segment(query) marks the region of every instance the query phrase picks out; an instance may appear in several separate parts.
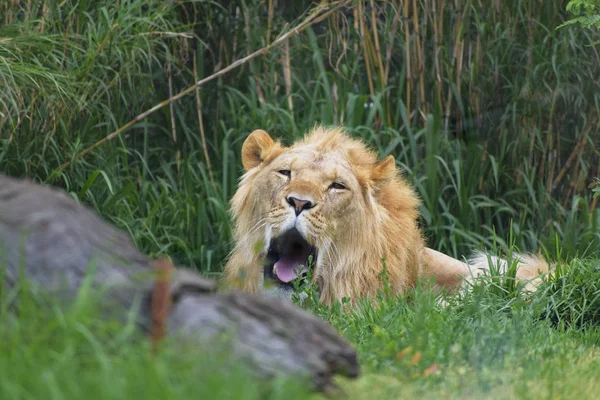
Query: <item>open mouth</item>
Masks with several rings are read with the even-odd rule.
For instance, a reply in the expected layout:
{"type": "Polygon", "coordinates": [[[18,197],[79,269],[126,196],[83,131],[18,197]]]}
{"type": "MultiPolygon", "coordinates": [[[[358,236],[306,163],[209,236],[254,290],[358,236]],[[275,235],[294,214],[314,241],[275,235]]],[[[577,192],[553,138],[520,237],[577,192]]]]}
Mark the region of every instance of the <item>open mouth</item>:
{"type": "Polygon", "coordinates": [[[270,244],[267,256],[268,262],[264,269],[264,277],[281,284],[292,285],[292,281],[306,274],[309,263],[309,259],[312,255],[312,263],[316,262],[317,253],[317,249],[305,240],[296,228],[292,228],[280,236],[272,240],[270,244]]]}

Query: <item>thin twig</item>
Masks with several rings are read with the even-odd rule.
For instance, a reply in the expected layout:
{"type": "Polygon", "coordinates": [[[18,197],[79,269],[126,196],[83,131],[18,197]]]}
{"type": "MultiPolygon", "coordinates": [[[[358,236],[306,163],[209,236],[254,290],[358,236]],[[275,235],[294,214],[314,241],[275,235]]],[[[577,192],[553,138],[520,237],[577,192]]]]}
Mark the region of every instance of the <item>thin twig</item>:
{"type": "Polygon", "coordinates": [[[294,28],[289,30],[277,38],[273,43],[262,48],[234,62],[228,66],[205,78],[199,81],[175,95],[158,103],[137,116],[129,122],[76,155],[71,160],[66,162],[51,174],[50,179],[55,177],[67,168],[74,162],[85,156],[106,142],[111,140],[151,114],[188,94],[197,88],[235,69],[251,60],[267,53],[272,49],[282,45],[287,40],[299,34],[309,27],[323,20],[327,17],[352,1],[353,0],[342,0],[328,5],[323,3],[314,10],[304,21],[294,28]],[[327,9],[327,11],[322,13],[323,9],[327,9]]]}

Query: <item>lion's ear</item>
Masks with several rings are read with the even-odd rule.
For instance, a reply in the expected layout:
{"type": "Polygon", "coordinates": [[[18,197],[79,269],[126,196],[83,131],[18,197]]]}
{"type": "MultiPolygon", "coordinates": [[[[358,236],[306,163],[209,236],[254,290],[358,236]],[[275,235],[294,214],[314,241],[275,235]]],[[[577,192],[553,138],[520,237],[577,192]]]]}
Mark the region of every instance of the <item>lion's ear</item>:
{"type": "Polygon", "coordinates": [[[389,155],[384,159],[378,162],[373,168],[371,174],[371,178],[375,183],[385,181],[391,179],[396,175],[396,171],[395,160],[393,156],[389,155]]]}
{"type": "Polygon", "coordinates": [[[247,171],[261,164],[269,154],[275,145],[273,140],[266,131],[258,129],[260,130],[255,130],[248,136],[243,144],[241,154],[243,167],[247,171]]]}

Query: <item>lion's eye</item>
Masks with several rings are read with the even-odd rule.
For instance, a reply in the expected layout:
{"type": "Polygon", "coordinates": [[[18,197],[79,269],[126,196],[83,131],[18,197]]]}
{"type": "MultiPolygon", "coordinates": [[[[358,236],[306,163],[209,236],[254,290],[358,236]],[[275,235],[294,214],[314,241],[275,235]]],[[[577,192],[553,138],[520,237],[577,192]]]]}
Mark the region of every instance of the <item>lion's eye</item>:
{"type": "Polygon", "coordinates": [[[279,170],[278,173],[285,176],[289,178],[291,177],[291,171],[289,170],[279,170]]]}
{"type": "Polygon", "coordinates": [[[345,190],[346,188],[345,186],[337,182],[333,182],[330,186],[330,189],[345,190]]]}

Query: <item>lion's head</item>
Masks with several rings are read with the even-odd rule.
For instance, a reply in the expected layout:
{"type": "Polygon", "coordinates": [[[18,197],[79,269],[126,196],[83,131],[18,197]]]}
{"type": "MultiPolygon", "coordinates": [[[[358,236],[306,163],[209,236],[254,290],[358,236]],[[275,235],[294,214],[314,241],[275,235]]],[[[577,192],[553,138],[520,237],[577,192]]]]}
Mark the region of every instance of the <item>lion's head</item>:
{"type": "Polygon", "coordinates": [[[274,141],[265,131],[256,130],[246,139],[242,149],[242,163],[246,172],[240,180],[238,189],[231,201],[235,246],[225,268],[226,276],[230,282],[240,280],[244,289],[250,292],[260,290],[265,279],[275,282],[278,293],[289,296],[292,281],[305,272],[309,257],[313,259],[313,275],[318,282],[322,302],[329,303],[334,299],[374,293],[381,282],[380,274],[385,262],[391,284],[401,290],[414,283],[423,242],[417,225],[419,199],[400,176],[393,157],[389,156],[381,160],[361,142],[350,137],[341,128],[329,129],[317,126],[303,139],[286,148],[274,141]]]}

